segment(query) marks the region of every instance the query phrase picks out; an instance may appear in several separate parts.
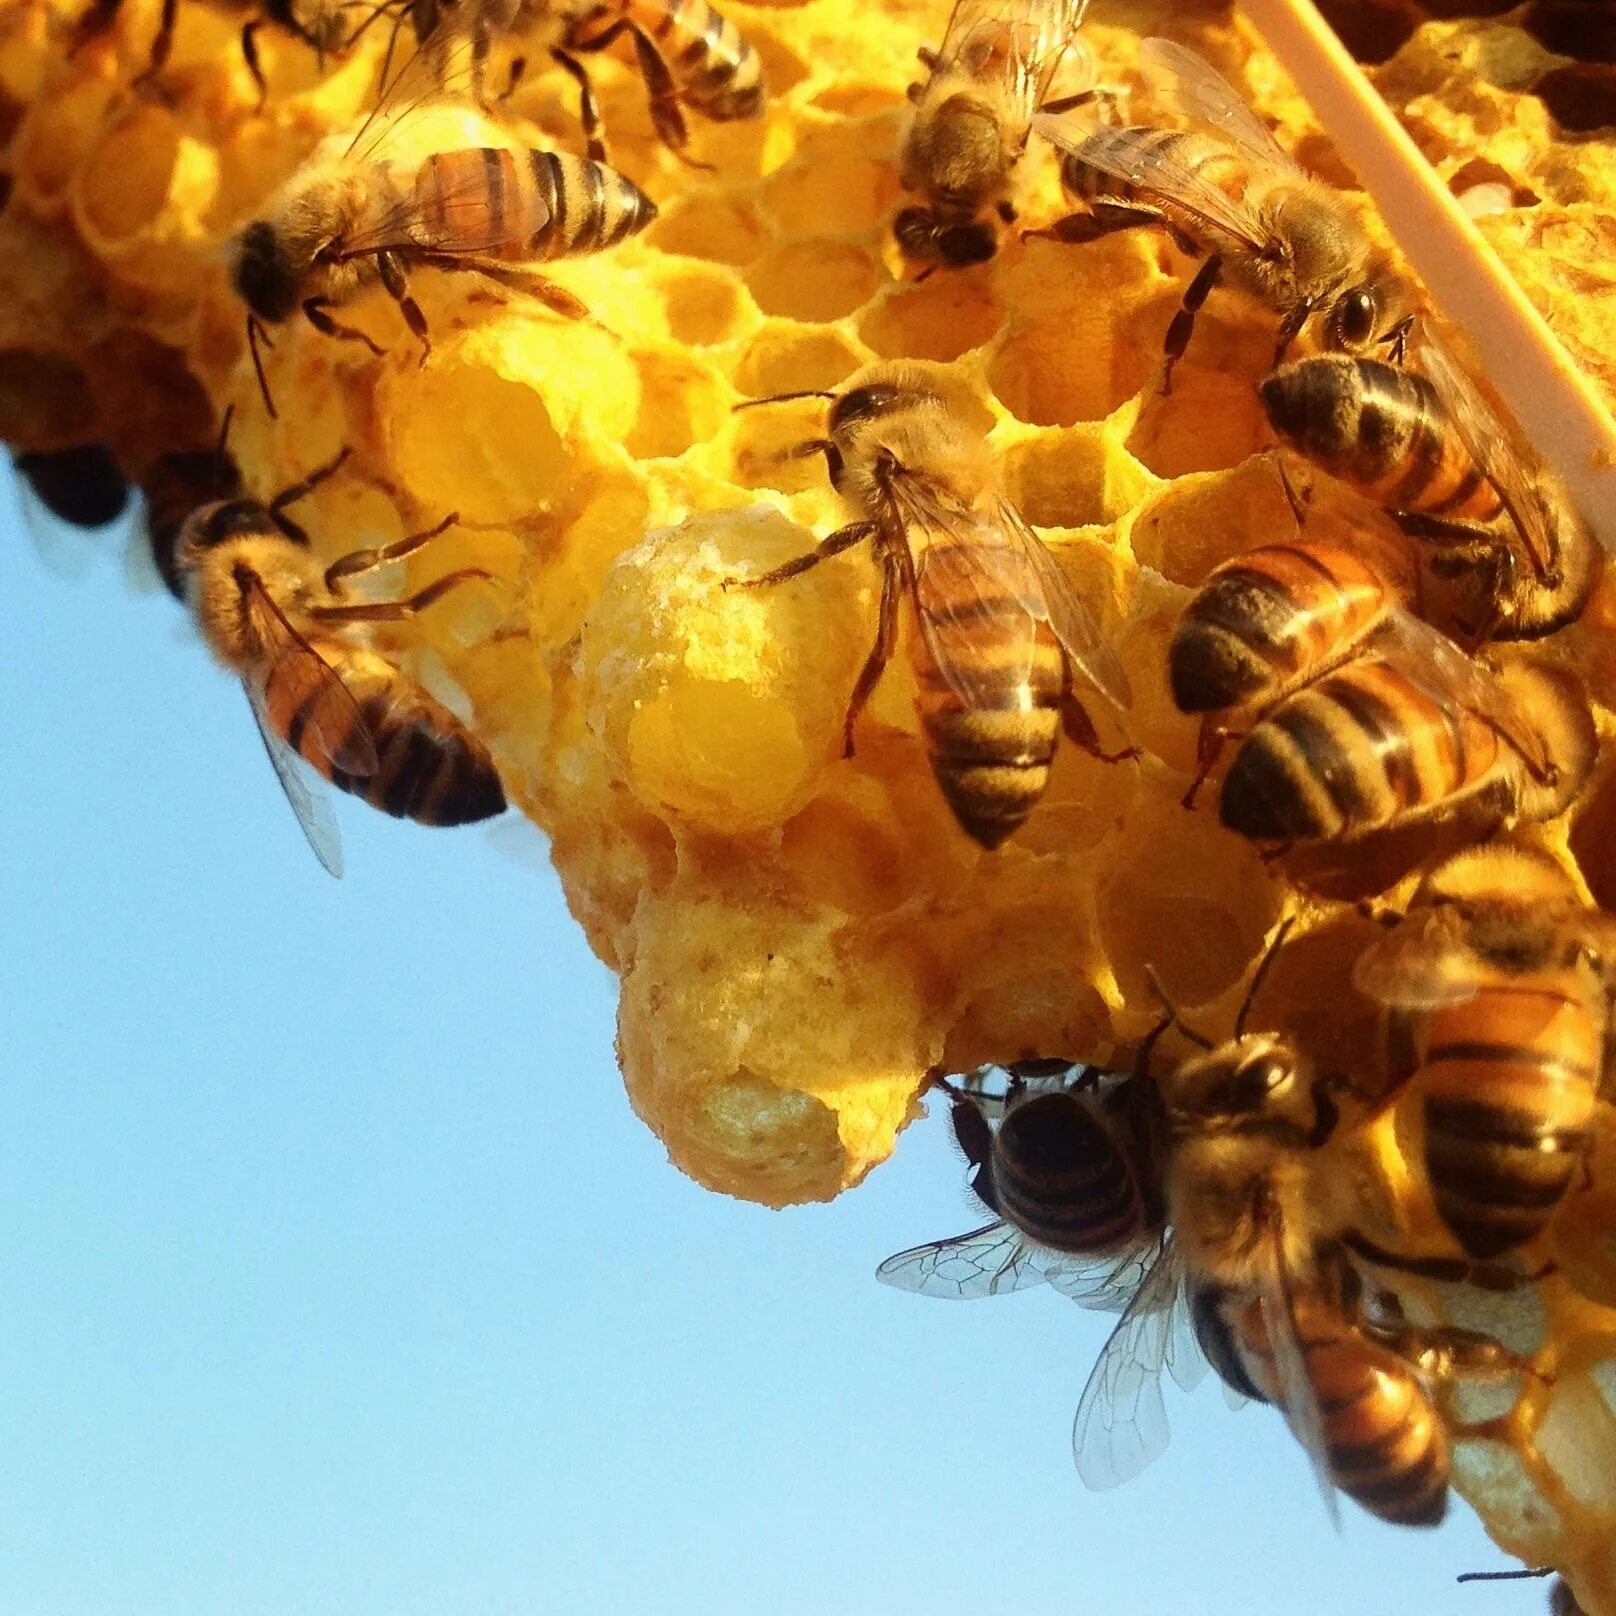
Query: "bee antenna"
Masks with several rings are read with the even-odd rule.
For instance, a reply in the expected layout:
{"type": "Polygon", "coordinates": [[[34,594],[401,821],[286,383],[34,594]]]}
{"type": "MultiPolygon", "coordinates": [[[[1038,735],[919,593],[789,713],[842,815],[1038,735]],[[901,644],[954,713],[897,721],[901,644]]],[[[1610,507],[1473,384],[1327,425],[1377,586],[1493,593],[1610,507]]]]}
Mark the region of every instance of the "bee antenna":
{"type": "Polygon", "coordinates": [[[1554,1574],[1554,1567],[1521,1568],[1503,1571],[1487,1571],[1459,1573],[1456,1578],[1458,1583],[1531,1579],[1547,1577],[1554,1574]]]}
{"type": "Polygon", "coordinates": [[[1145,968],[1146,978],[1154,995],[1165,1010],[1164,1019],[1147,1038],[1142,1053],[1147,1055],[1161,1035],[1170,1027],[1176,1026],[1183,1036],[1205,1051],[1213,1048],[1212,1042],[1186,1025],[1166,992],[1154,967],[1148,964],[1145,968]]]}
{"type": "Polygon", "coordinates": [[[1264,954],[1253,977],[1235,1022],[1234,1031],[1236,1039],[1243,1035],[1247,1018],[1256,996],[1268,975],[1280,948],[1295,923],[1295,916],[1290,916],[1282,923],[1264,954]]]}
{"type": "Polygon", "coordinates": [[[834,392],[823,390],[803,390],[789,392],[748,400],[733,406],[733,413],[765,405],[811,397],[816,398],[833,399],[837,396],[834,392]]]}
{"type": "Polygon", "coordinates": [[[273,420],[278,420],[278,414],[275,408],[262,361],[259,345],[260,336],[265,346],[273,350],[274,343],[255,315],[248,313],[246,327],[249,347],[255,371],[269,416],[273,420]]]}

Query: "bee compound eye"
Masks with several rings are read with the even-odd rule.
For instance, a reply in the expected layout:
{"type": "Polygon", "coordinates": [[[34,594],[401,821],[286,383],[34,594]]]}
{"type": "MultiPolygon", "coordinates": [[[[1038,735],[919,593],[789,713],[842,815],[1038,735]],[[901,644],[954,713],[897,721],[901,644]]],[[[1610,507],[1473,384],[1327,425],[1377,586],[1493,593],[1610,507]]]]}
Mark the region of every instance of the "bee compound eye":
{"type": "Polygon", "coordinates": [[[1369,289],[1360,287],[1346,294],[1337,305],[1336,316],[1337,329],[1342,345],[1353,349],[1366,347],[1375,335],[1378,312],[1377,300],[1369,289]]]}

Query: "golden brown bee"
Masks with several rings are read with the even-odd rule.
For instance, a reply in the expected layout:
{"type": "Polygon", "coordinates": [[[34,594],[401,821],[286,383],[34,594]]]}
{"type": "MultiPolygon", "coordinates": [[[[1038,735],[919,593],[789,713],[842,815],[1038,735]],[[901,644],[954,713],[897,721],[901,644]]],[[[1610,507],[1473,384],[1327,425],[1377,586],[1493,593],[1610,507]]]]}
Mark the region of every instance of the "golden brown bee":
{"type": "Polygon", "coordinates": [[[900,156],[904,188],[923,196],[923,203],[903,208],[894,221],[894,235],[906,258],[956,268],[988,260],[997,250],[1000,226],[1014,218],[1009,195],[1010,180],[1024,150],[1032,119],[1074,39],[1089,0],[956,0],[940,50],[920,52],[929,79],[909,90],[917,108],[900,156]]]}
{"type": "Polygon", "coordinates": [[[560,60],[574,72],[584,90],[584,127],[592,137],[599,123],[587,81],[567,53],[601,51],[626,34],[633,44],[638,70],[646,86],[653,125],[660,139],[674,152],[682,152],[690,140],[682,110],[685,106],[713,122],[728,122],[761,117],[767,99],[761,59],[739,28],[706,0],[555,0],[554,9],[567,20],[560,60]]]}
{"type": "Polygon", "coordinates": [[[1357,961],[1355,983],[1404,1018],[1394,1032],[1408,1052],[1401,1074],[1421,1108],[1424,1169],[1437,1212],[1467,1255],[1485,1260],[1514,1251],[1543,1231],[1582,1167],[1605,1066],[1609,1008],[1610,922],[1583,903],[1565,872],[1545,854],[1498,844],[1460,853],[1427,875],[1407,916],[1357,961]]]}
{"type": "Polygon", "coordinates": [[[1153,1181],[1147,1109],[1155,1097],[1153,1085],[1144,1073],[1114,1074],[1062,1061],[1027,1060],[1004,1067],[1008,1086],[996,1131],[986,1119],[981,1084],[997,1067],[969,1074],[960,1089],[949,1088],[955,1137],[972,1170],[971,1189],[999,1221],[965,1234],[906,1250],[880,1264],[877,1279],[898,1288],[948,1299],[968,1299],[1020,1289],[1045,1280],[1088,1307],[1110,1307],[1131,1291],[1128,1280],[1145,1249],[1162,1235],[1162,1206],[1153,1181]]]}
{"type": "Polygon", "coordinates": [[[333,784],[391,815],[444,826],[474,822],[504,811],[504,791],[487,748],[453,714],[364,640],[364,625],[408,618],[467,580],[489,576],[473,568],[450,573],[405,600],[382,603],[346,602],[344,580],[416,551],[455,519],[382,548],[354,552],[321,571],[310,553],[307,535],[286,513],[290,506],[331,475],[346,457],[347,452],[268,503],[242,497],[203,506],[187,520],[176,548],[176,565],[201,633],[220,663],[241,677],[271,762],[315,853],[334,876],[342,873],[340,838],[328,805],[311,791],[295,767],[298,755],[333,784]]]}
{"type": "Polygon", "coordinates": [[[1086,212],[1059,222],[1050,233],[1074,242],[1142,224],[1165,225],[1185,251],[1206,255],[1167,331],[1164,391],[1190,339],[1196,313],[1223,276],[1281,316],[1274,359],[1276,366],[1304,325],[1316,316],[1323,347],[1356,352],[1382,339],[1404,319],[1409,291],[1335,193],[1296,164],[1237,93],[1199,55],[1164,40],[1147,39],[1138,58],[1148,78],[1196,127],[1185,130],[1150,127],[1104,128],[1039,114],[1032,126],[1063,152],[1062,181],[1068,192],[1088,205],[1086,212]]]}
{"type": "Polygon", "coordinates": [[[1591,766],[1595,741],[1587,705],[1570,676],[1523,663],[1496,674],[1407,612],[1393,611],[1359,656],[1304,685],[1268,709],[1246,736],[1221,784],[1220,815],[1223,825],[1255,840],[1279,844],[1353,839],[1397,825],[1442,819],[1471,806],[1497,821],[1538,821],[1559,812],[1580,788],[1591,766]]]}
{"type": "Polygon", "coordinates": [[[587,312],[575,297],[533,271],[532,264],[602,251],[647,227],[657,208],[632,182],[601,164],[549,151],[490,148],[405,153],[402,139],[437,92],[420,86],[425,58],[418,54],[394,80],[371,118],[340,155],[316,153],[273,198],[266,216],[249,224],[232,246],[232,280],[249,311],[248,331],[262,384],[257,342],[259,322],[278,325],[300,310],[318,331],[381,351],[366,334],[338,323],[329,312],[377,282],[395,299],[411,332],[421,341],[423,364],[430,349],[425,318],[408,289],[406,270],[418,267],[470,273],[538,298],[570,319],[587,312]]]}
{"type": "Polygon", "coordinates": [[[936,777],[960,825],[985,848],[995,849],[1022,824],[1045,790],[1060,726],[1077,743],[1101,756],[1091,721],[1073,696],[1073,672],[1121,707],[1130,699],[1126,677],[1093,618],[1024,518],[998,491],[993,457],[983,436],[943,399],[921,367],[891,363],[874,368],[860,384],[832,398],[825,437],[797,445],[793,457],[824,454],[833,486],[862,516],[821,541],[815,550],[755,578],[730,580],[735,587],[762,587],[789,579],[857,544],[873,540],[884,575],[877,638],[854,689],[844,725],[844,755],[852,754],[854,725],[896,647],[900,601],[908,595],[918,630],[910,645],[917,706],[936,777]]]}
{"type": "Polygon", "coordinates": [[[1463,568],[1483,577],[1488,617],[1480,631],[1490,638],[1538,638],[1580,616],[1596,580],[1601,551],[1554,476],[1516,431],[1509,430],[1442,348],[1427,340],[1414,348],[1427,376],[1364,357],[1316,356],[1279,368],[1257,389],[1276,433],[1310,461],[1385,506],[1409,534],[1440,546],[1449,570],[1463,568]]]}

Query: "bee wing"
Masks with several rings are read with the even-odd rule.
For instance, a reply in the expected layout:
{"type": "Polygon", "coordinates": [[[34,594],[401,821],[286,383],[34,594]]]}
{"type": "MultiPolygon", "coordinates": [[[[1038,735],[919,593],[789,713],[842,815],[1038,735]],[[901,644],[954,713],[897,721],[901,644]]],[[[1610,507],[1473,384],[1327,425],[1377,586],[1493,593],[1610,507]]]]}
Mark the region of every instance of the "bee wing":
{"type": "Polygon", "coordinates": [[[1417,320],[1408,345],[1418,367],[1436,391],[1468,451],[1498,491],[1522,540],[1539,572],[1548,570],[1556,560],[1557,544],[1543,501],[1537,496],[1536,485],[1543,472],[1530,465],[1518,446],[1518,435],[1507,428],[1428,320],[1417,320]]]}
{"type": "Polygon", "coordinates": [[[360,165],[380,160],[407,129],[412,118],[431,106],[457,100],[470,88],[470,69],[449,67],[439,51],[429,48],[417,48],[409,54],[393,77],[381,86],[376,102],[351,139],[344,155],[345,163],[360,165]]]}
{"type": "Polygon", "coordinates": [[[413,189],[395,206],[383,210],[365,227],[345,236],[340,258],[367,256],[390,250],[425,250],[444,255],[479,255],[531,240],[549,224],[551,213],[537,185],[504,186],[498,206],[490,206],[490,184],[481,163],[454,164],[449,177],[422,195],[413,189]]]}
{"type": "Polygon", "coordinates": [[[263,647],[270,676],[249,686],[265,720],[276,735],[284,736],[295,720],[314,751],[336,771],[361,778],[375,775],[380,765],[371,733],[357,705],[336,671],[292,626],[260,581],[254,578],[243,589],[248,626],[263,647]]]}
{"type": "Polygon", "coordinates": [[[1466,707],[1494,729],[1519,752],[1536,775],[1547,775],[1554,763],[1534,723],[1489,666],[1473,660],[1442,632],[1401,607],[1390,613],[1371,638],[1373,653],[1415,682],[1437,702],[1450,707],[1466,707]]]}
{"type": "Polygon", "coordinates": [[[1000,80],[1006,89],[1007,122],[1023,132],[1046,92],[1083,18],[1089,0],[956,0],[938,55],[937,75],[957,71],[974,78],[990,76],[1000,80]]]}
{"type": "Polygon", "coordinates": [[[1013,1225],[1000,1221],[952,1238],[932,1242],[900,1252],[880,1263],[875,1275],[880,1282],[900,1289],[945,1300],[965,1300],[1022,1290],[1045,1281],[1040,1251],[1025,1242],[1013,1225]]]}
{"type": "Polygon", "coordinates": [[[1464,942],[1461,919],[1446,907],[1437,907],[1426,914],[1404,918],[1391,933],[1369,944],[1354,963],[1353,982],[1358,989],[1377,1001],[1409,1010],[1430,1010],[1472,999],[1478,990],[1473,957],[1464,942]]]}
{"type": "Polygon", "coordinates": [[[1256,252],[1268,249],[1272,236],[1254,209],[1240,198],[1230,196],[1172,146],[1162,147],[1140,141],[1138,130],[1102,127],[1071,118],[1037,113],[1031,123],[1036,132],[1083,163],[1131,184],[1145,197],[1200,222],[1256,252]]]}
{"type": "Polygon", "coordinates": [[[250,708],[273,769],[310,846],[323,866],[333,877],[342,878],[344,865],[339,825],[326,795],[306,774],[296,753],[274,731],[263,709],[261,696],[251,683],[244,683],[250,708]]]}
{"type": "Polygon", "coordinates": [[[1304,1350],[1298,1333],[1292,1287],[1280,1251],[1280,1232],[1276,1225],[1270,1229],[1275,1248],[1268,1278],[1260,1295],[1262,1314],[1275,1366],[1279,1401],[1294,1434],[1309,1457],[1332,1524],[1340,1530],[1340,1514],[1324,1432],[1324,1412],[1307,1370],[1304,1350]]]}
{"type": "Polygon", "coordinates": [[[1104,1347],[1085,1386],[1073,1423],[1073,1454],[1080,1477],[1091,1490],[1102,1490],[1121,1484],[1138,1474],[1166,1449],[1169,1434],[1159,1378],[1173,1351],[1174,1315],[1182,1294],[1182,1268],[1169,1241],[1163,1241],[1159,1254],[1104,1347]]]}
{"type": "Polygon", "coordinates": [[[1140,43],[1138,62],[1152,88],[1187,121],[1240,146],[1253,159],[1266,166],[1294,170],[1300,167],[1278,144],[1269,128],[1235,89],[1201,55],[1163,38],[1151,37],[1140,43]]]}
{"type": "Polygon", "coordinates": [[[1091,684],[1121,709],[1131,704],[1131,688],[1118,657],[1102,637],[1095,618],[1056,563],[1049,550],[1012,503],[999,500],[998,519],[1013,542],[1023,553],[1040,583],[1042,614],[1073,663],[1091,684]]]}
{"type": "Polygon", "coordinates": [[[1093,682],[1121,703],[1127,700],[1127,684],[1087,610],[1042,551],[1041,543],[1007,501],[997,501],[988,514],[947,504],[913,479],[899,478],[892,489],[913,557],[917,614],[927,648],[949,686],[964,703],[973,706],[994,702],[1008,680],[1026,679],[1035,664],[1037,624],[1048,624],[1062,645],[1093,682]],[[995,654],[980,655],[990,640],[995,654]]]}
{"type": "Polygon", "coordinates": [[[1103,1256],[1051,1253],[1044,1265],[1044,1276],[1053,1289],[1089,1310],[1124,1313],[1145,1284],[1160,1256],[1161,1241],[1155,1240],[1119,1255],[1114,1252],[1103,1256]]]}

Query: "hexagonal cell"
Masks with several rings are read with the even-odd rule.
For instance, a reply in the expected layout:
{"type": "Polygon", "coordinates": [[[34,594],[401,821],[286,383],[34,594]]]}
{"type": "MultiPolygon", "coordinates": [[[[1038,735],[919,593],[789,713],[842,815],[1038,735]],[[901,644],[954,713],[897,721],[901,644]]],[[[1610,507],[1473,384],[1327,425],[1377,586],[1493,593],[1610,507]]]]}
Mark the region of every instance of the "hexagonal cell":
{"type": "Polygon", "coordinates": [[[734,380],[738,390],[753,397],[766,397],[785,392],[833,388],[864,362],[864,356],[841,332],[833,328],[798,325],[778,320],[767,323],[748,344],[736,368],[734,380]]]}
{"type": "Polygon", "coordinates": [[[1616,14],[1608,5],[1580,3],[1575,0],[1534,0],[1525,10],[1519,24],[1550,51],[1586,62],[1616,64],[1616,14]]]}
{"type": "Polygon", "coordinates": [[[1086,526],[1114,521],[1143,497],[1149,483],[1138,463],[1106,441],[1098,431],[1049,432],[1016,444],[1004,457],[1005,490],[1028,520],[1037,526],[1060,528],[1086,526]]]}
{"type": "Polygon", "coordinates": [[[624,447],[636,458],[675,457],[696,444],[709,441],[721,431],[729,412],[727,393],[717,376],[709,369],[679,355],[663,352],[636,354],[641,380],[639,412],[624,447]]]}
{"type": "Polygon", "coordinates": [[[669,331],[677,341],[692,346],[707,346],[724,342],[736,336],[755,316],[747,302],[745,291],[732,272],[692,262],[663,270],[657,277],[669,331]]]}
{"type": "Polygon", "coordinates": [[[794,233],[846,236],[883,226],[894,210],[899,192],[898,180],[889,155],[896,133],[891,119],[847,122],[807,135],[791,162],[770,176],[763,189],[764,205],[770,216],[794,233]]]}
{"type": "Polygon", "coordinates": [[[779,246],[747,270],[747,280],[756,303],[763,312],[806,321],[832,321],[853,313],[871,297],[880,281],[880,268],[868,252],[855,246],[826,239],[797,240],[779,246]]]}
{"type": "Polygon", "coordinates": [[[643,238],[659,250],[673,254],[736,265],[745,264],[760,255],[769,245],[770,229],[750,200],[714,191],[697,191],[669,202],[643,238]]]}
{"type": "Polygon", "coordinates": [[[990,341],[1002,320],[1002,311],[994,301],[982,298],[979,290],[955,276],[937,275],[921,286],[890,288],[859,316],[858,333],[874,352],[885,357],[912,357],[947,363],[990,341]]]}
{"type": "Polygon", "coordinates": [[[781,828],[779,854],[784,874],[816,902],[827,903],[852,914],[879,914],[896,909],[913,891],[906,832],[880,784],[849,769],[837,770],[823,791],[781,828]]]}
{"type": "Polygon", "coordinates": [[[1319,0],[1319,10],[1353,56],[1362,63],[1376,65],[1389,59],[1412,37],[1417,20],[1400,0],[1319,0]]]}
{"type": "Polygon", "coordinates": [[[1549,70],[1534,86],[1534,91],[1563,129],[1580,133],[1616,126],[1616,69],[1602,63],[1576,63],[1549,70]]]}
{"type": "MultiPolygon", "coordinates": [[[[1252,383],[1264,370],[1252,351],[1243,362],[1212,370],[1203,359],[1185,361],[1174,370],[1172,395],[1151,394],[1126,445],[1141,462],[1160,477],[1175,478],[1191,472],[1228,468],[1256,453],[1270,442],[1270,432],[1252,383]]],[[[1268,347],[1259,340],[1248,348],[1268,347]]]]}

